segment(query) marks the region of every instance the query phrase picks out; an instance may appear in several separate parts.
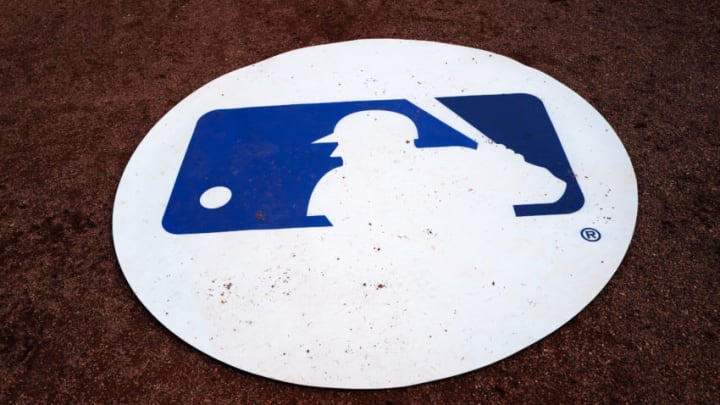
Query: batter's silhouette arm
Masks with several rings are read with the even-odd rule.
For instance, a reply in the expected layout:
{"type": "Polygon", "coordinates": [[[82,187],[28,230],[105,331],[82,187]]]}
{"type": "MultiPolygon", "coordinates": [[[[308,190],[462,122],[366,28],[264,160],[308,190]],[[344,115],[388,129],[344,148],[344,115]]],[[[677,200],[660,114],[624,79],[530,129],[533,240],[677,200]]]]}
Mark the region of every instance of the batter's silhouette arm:
{"type": "Polygon", "coordinates": [[[552,203],[514,205],[516,216],[525,216],[565,214],[577,211],[584,205],[584,197],[556,132],[541,100],[529,94],[502,94],[500,95],[466,96],[437,98],[438,100],[495,142],[503,145],[524,156],[526,162],[545,168],[556,177],[566,183],[566,190],[558,200],[552,203]]]}

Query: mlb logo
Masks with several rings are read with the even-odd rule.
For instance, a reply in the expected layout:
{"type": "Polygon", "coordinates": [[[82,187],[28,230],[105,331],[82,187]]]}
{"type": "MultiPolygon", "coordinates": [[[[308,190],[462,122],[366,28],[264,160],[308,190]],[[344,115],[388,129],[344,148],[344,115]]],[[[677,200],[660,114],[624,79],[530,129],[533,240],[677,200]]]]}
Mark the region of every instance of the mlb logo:
{"type": "MultiPolygon", "coordinates": [[[[406,100],[379,100],[274,106],[212,111],[202,116],[197,124],[164,215],[163,226],[169,232],[178,234],[301,227],[330,226],[331,222],[323,215],[308,215],[308,206],[315,184],[330,171],[343,165],[342,156],[331,155],[341,141],[364,149],[376,147],[399,152],[386,158],[392,160],[413,158],[413,148],[460,148],[477,149],[479,144],[406,100]],[[403,116],[409,121],[407,133],[396,139],[384,139],[382,126],[362,128],[352,138],[336,132],[353,122],[361,126],[357,119],[349,121],[347,117],[369,111],[387,111],[403,116]],[[218,193],[221,202],[203,204],[203,198],[209,201],[218,193]]],[[[541,100],[529,94],[502,94],[436,98],[440,103],[497,143],[502,144],[522,155],[527,163],[543,168],[565,184],[565,190],[556,201],[514,205],[516,216],[551,215],[573,213],[582,207],[584,198],[556,133],[541,100]]],[[[375,157],[371,154],[365,154],[366,163],[375,157]]],[[[470,162],[467,170],[476,165],[470,162]]],[[[407,176],[420,176],[419,172],[407,176]]]]}
{"type": "Polygon", "coordinates": [[[117,193],[113,217],[113,233],[118,259],[132,289],[150,312],[171,331],[202,352],[242,370],[291,383],[335,388],[382,388],[404,386],[457,375],[494,363],[543,338],[572,318],[599,293],[615,272],[630,242],[637,212],[636,182],[629,158],[609,124],[582,98],[547,75],[496,54],[469,48],[421,41],[363,40],[299,49],[219,77],[180,103],[153,127],[128,163],[117,193]]]}

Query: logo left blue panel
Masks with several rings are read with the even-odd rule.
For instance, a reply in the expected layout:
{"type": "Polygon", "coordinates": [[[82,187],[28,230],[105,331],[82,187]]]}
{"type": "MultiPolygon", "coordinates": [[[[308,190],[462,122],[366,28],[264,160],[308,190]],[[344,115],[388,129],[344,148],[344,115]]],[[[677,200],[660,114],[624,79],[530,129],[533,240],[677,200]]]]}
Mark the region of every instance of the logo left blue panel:
{"type": "Polygon", "coordinates": [[[258,107],[211,111],[199,119],[180,169],[162,221],[165,231],[176,234],[182,234],[248,230],[332,226],[326,216],[307,216],[307,209],[312,191],[321,177],[331,170],[342,165],[342,158],[329,157],[337,144],[312,142],[333,132],[335,126],[343,117],[356,112],[371,110],[391,111],[405,115],[415,123],[419,133],[415,143],[418,148],[453,146],[477,148],[476,142],[461,134],[406,100],[382,100],[258,107]],[[209,209],[202,206],[200,200],[204,192],[215,187],[226,187],[232,194],[230,200],[222,207],[209,209]]]}

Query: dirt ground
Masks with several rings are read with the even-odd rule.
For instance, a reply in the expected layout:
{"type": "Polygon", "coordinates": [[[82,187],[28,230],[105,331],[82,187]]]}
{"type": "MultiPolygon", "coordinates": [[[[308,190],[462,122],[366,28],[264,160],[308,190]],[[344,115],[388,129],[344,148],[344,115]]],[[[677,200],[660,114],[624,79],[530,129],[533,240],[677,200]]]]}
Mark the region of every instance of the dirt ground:
{"type": "Polygon", "coordinates": [[[190,1],[61,2],[7,0],[0,3],[0,379],[0,403],[79,402],[172,403],[592,403],[597,402],[720,403],[720,241],[718,225],[720,214],[720,92],[720,1],[407,1],[190,1]],[[112,203],[123,169],[144,135],[169,109],[200,86],[222,74],[292,49],[329,42],[372,37],[423,39],[469,46],[503,54],[550,74],[589,100],[611,123],[631,155],[639,185],[639,215],[635,236],[623,264],[601,295],[567,325],[528,349],[484,369],[436,382],[401,389],[369,391],[325,390],[281,383],[242,372],[210,358],[177,339],[144,309],[125,281],[114,254],[111,230],[112,203]]]}

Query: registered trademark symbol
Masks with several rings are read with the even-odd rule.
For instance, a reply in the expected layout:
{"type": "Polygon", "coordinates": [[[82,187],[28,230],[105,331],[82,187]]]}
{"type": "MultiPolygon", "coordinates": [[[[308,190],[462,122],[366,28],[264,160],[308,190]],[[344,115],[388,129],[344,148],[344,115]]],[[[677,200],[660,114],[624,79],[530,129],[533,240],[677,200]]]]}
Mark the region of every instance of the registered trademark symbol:
{"type": "Polygon", "coordinates": [[[600,240],[601,238],[601,233],[597,230],[593,228],[587,227],[588,228],[583,228],[580,232],[581,235],[584,240],[591,242],[595,242],[600,240]]]}

